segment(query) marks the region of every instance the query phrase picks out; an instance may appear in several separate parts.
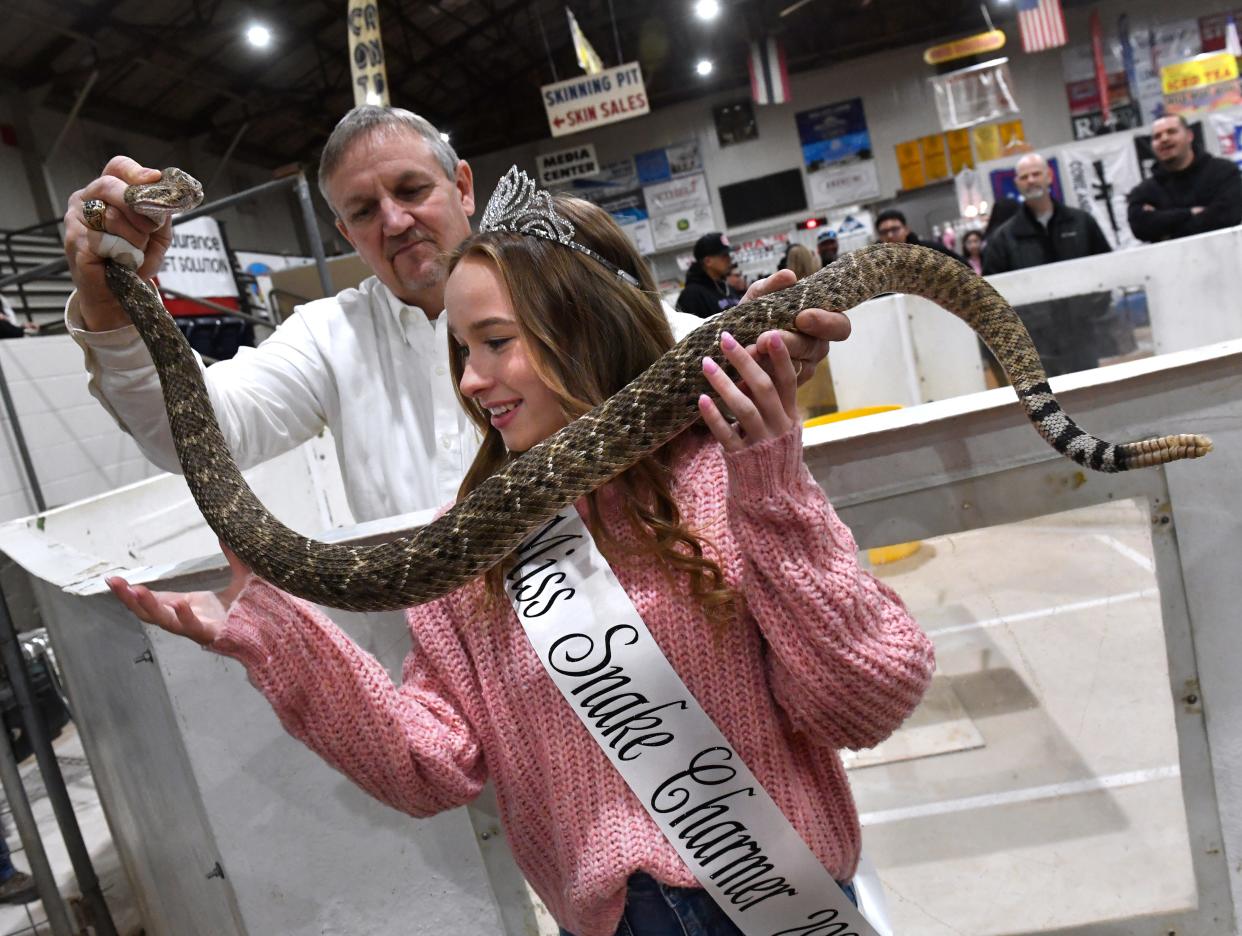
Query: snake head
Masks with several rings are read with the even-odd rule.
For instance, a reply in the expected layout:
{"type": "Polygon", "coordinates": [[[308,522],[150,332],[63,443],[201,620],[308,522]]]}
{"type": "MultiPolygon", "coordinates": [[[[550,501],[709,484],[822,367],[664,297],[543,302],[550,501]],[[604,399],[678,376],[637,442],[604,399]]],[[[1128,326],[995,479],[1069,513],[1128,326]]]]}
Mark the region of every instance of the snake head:
{"type": "Polygon", "coordinates": [[[173,214],[190,210],[198,206],[203,198],[202,186],[197,179],[174,167],[163,169],[160,182],[142,185],[133,185],[126,189],[124,196],[127,205],[139,213],[161,223],[173,214]]]}

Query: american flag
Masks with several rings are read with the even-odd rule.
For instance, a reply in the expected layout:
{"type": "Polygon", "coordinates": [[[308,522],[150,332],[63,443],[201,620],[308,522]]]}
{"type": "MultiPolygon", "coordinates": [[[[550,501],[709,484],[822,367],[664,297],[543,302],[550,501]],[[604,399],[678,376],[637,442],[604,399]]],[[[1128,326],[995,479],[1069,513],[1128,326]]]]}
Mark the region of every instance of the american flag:
{"type": "Polygon", "coordinates": [[[1067,30],[1060,0],[1018,0],[1018,20],[1024,52],[1031,53],[1062,46],[1067,43],[1067,30]]]}

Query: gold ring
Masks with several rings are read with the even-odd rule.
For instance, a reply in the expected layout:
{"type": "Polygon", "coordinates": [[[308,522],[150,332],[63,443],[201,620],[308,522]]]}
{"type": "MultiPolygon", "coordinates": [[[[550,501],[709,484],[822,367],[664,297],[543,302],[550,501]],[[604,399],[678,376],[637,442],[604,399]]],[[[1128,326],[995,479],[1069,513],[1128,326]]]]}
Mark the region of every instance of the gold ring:
{"type": "Polygon", "coordinates": [[[96,199],[83,201],[82,210],[82,215],[84,223],[89,229],[100,232],[106,232],[105,221],[106,205],[102,200],[96,199]]]}

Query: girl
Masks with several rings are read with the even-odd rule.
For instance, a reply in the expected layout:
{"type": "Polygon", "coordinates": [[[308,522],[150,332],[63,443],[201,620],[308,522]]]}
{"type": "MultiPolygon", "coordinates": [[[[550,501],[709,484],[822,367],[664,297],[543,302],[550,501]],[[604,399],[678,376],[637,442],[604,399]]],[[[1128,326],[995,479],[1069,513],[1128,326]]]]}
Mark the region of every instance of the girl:
{"type": "Polygon", "coordinates": [[[984,244],[984,237],[982,231],[971,229],[964,234],[962,243],[964,257],[976,274],[982,275],[982,255],[984,244]]]}
{"type": "MultiPolygon", "coordinates": [[[[612,573],[682,681],[833,878],[849,881],[859,855],[859,823],[836,749],[874,746],[896,728],[920,700],[933,670],[932,648],[893,593],[858,568],[853,541],[803,464],[792,361],[773,332],[758,340],[763,367],[726,334],[720,352],[745,382],[740,388],[711,357],[701,362],[707,380],[736,422],[706,395],[698,403],[704,421],[576,505],[612,573]]],[[[231,556],[234,582],[219,596],[160,594],[113,579],[110,587],[141,618],[240,661],[288,730],[374,796],[416,817],[467,804],[491,778],[515,858],[566,934],[656,936],[687,931],[726,936],[740,932],[703,889],[546,672],[503,589],[508,562],[448,596],[407,612],[417,650],[408,657],[400,687],[321,612],[253,577],[231,556]]],[[[673,343],[649,270],[607,213],[589,203],[560,196],[517,218],[498,193],[484,215],[481,231],[458,248],[446,287],[451,363],[463,404],[484,435],[481,448],[459,491],[463,498],[498,468],[623,387],[673,343]]]]}

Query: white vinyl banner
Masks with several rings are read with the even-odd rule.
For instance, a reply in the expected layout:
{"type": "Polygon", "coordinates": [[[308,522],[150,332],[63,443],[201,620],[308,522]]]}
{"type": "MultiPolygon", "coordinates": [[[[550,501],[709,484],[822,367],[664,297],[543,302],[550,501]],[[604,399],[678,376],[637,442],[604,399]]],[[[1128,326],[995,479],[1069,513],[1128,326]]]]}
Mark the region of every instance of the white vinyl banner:
{"type": "Polygon", "coordinates": [[[651,224],[654,249],[659,250],[696,240],[702,235],[717,229],[711,204],[711,200],[705,175],[700,173],[646,186],[643,191],[651,224]]]}
{"type": "Polygon", "coordinates": [[[203,298],[236,297],[238,293],[229,258],[222,239],[218,223],[210,217],[201,217],[174,226],[172,240],[157,275],[160,285],[190,297],[203,298]]]}
{"type": "Polygon", "coordinates": [[[872,936],[876,933],[839,887],[682,682],[621,587],[572,505],[527,539],[518,550],[516,564],[506,575],[506,587],[519,619],[550,677],[619,773],[704,888],[747,936],[872,936]]]}
{"type": "Polygon", "coordinates": [[[880,193],[878,175],[875,159],[866,159],[831,164],[807,174],[811,195],[811,206],[817,210],[855,204],[877,197],[880,193]]]}
{"type": "Polygon", "coordinates": [[[1058,152],[1059,173],[1066,204],[1091,213],[1114,249],[1132,246],[1139,243],[1130,230],[1127,218],[1127,193],[1141,181],[1140,169],[1132,138],[1127,134],[1117,134],[1111,137],[1103,137],[1065,147],[1058,152]]]}

